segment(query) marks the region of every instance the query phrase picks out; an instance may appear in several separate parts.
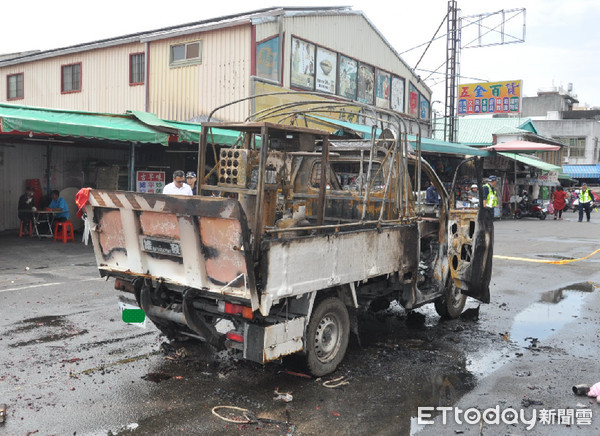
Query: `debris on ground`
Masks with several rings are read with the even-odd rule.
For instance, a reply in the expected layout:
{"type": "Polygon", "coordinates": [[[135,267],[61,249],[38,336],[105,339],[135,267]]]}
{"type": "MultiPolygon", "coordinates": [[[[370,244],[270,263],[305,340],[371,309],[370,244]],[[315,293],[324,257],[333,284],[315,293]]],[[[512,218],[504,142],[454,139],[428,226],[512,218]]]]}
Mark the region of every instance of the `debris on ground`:
{"type": "Polygon", "coordinates": [[[348,380],[344,380],[345,376],[342,376],[337,378],[323,382],[323,386],[327,388],[336,388],[340,387],[344,385],[348,385],[349,381],[348,380]]]}
{"type": "Polygon", "coordinates": [[[582,396],[587,395],[590,390],[590,387],[587,385],[583,384],[579,384],[572,387],[573,392],[574,394],[582,396]]]}
{"type": "Polygon", "coordinates": [[[152,372],[140,377],[143,379],[148,381],[152,381],[156,383],[160,383],[161,382],[169,379],[173,377],[172,376],[168,374],[159,372],[152,372]]]}
{"type": "Polygon", "coordinates": [[[280,371],[280,372],[291,375],[300,377],[305,378],[311,379],[312,377],[312,376],[302,373],[287,370],[285,371],[280,371]]]}
{"type": "Polygon", "coordinates": [[[171,344],[164,342],[160,344],[160,351],[164,354],[167,359],[175,361],[179,361],[184,359],[187,355],[187,351],[183,346],[177,349],[171,344]]]}
{"type": "Polygon", "coordinates": [[[276,388],[276,390],[274,392],[275,395],[274,400],[281,400],[287,403],[287,402],[291,402],[293,399],[293,395],[292,397],[291,392],[283,393],[279,392],[279,388],[276,388]]]}
{"type": "Polygon", "coordinates": [[[469,308],[464,311],[460,316],[460,319],[470,321],[476,321],[479,319],[480,307],[480,306],[475,307],[477,308],[469,308]]]}
{"type": "Polygon", "coordinates": [[[541,401],[524,398],[521,402],[521,406],[525,408],[529,407],[531,405],[543,405],[543,402],[541,401]]]}
{"type": "Polygon", "coordinates": [[[6,404],[0,404],[0,423],[1,423],[5,422],[6,414],[6,404]]]}
{"type": "Polygon", "coordinates": [[[261,428],[265,424],[274,424],[274,425],[287,427],[288,431],[288,434],[293,434],[295,430],[295,425],[289,424],[291,423],[276,420],[257,417],[251,410],[233,406],[214,406],[211,413],[224,421],[237,424],[258,424],[261,428]]]}

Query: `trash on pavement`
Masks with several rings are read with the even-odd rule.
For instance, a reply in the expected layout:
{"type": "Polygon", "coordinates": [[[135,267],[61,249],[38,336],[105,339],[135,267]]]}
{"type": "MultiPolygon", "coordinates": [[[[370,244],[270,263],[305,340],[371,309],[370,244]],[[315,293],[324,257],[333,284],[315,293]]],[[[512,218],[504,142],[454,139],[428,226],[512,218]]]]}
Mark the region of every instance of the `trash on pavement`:
{"type": "Polygon", "coordinates": [[[280,393],[277,387],[276,390],[274,392],[276,396],[275,395],[274,400],[281,400],[287,403],[287,402],[291,402],[293,399],[293,397],[290,392],[286,393],[280,393]]]}
{"type": "Polygon", "coordinates": [[[349,381],[348,380],[344,380],[344,376],[342,376],[335,379],[329,380],[324,382],[322,386],[329,388],[335,388],[340,387],[344,385],[348,385],[349,381]]]}
{"type": "Polygon", "coordinates": [[[0,423],[2,423],[5,421],[6,415],[6,404],[0,404],[0,423]]]}
{"type": "Polygon", "coordinates": [[[573,393],[580,396],[587,395],[590,389],[591,388],[587,385],[583,384],[579,384],[572,387],[573,393]]]}

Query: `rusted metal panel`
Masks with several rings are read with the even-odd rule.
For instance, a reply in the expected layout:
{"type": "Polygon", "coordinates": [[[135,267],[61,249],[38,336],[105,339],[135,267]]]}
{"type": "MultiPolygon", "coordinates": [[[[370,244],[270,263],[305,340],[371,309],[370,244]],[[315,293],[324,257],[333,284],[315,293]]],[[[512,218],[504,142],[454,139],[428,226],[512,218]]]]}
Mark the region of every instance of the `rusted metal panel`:
{"type": "Polygon", "coordinates": [[[244,246],[240,222],[235,220],[203,217],[200,220],[200,234],[206,260],[206,271],[209,278],[215,283],[223,285],[228,284],[233,287],[239,287],[244,285],[244,278],[247,274],[247,268],[244,255],[244,246]]]}
{"type": "Polygon", "coordinates": [[[107,272],[142,276],[183,287],[190,287],[250,300],[254,309],[258,307],[253,270],[247,266],[253,264],[249,254],[249,232],[244,214],[238,202],[231,199],[169,196],[157,194],[144,194],[130,192],[91,190],[87,210],[94,223],[92,234],[97,261],[101,269],[107,272]]]}

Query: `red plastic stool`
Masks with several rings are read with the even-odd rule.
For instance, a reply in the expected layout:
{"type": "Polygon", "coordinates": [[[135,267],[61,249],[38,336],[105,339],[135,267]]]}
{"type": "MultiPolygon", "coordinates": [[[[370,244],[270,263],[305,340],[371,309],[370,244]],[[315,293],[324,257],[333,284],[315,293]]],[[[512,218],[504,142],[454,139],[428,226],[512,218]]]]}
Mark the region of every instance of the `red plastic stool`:
{"type": "Polygon", "coordinates": [[[73,226],[70,220],[64,221],[55,223],[54,232],[54,241],[61,240],[64,244],[69,240],[75,240],[73,226]]]}
{"type": "MultiPolygon", "coordinates": [[[[27,234],[27,230],[25,229],[24,228],[24,221],[20,221],[20,224],[19,237],[21,237],[25,234],[27,234]]],[[[32,221],[29,221],[29,236],[33,236],[33,226],[32,221]]]]}

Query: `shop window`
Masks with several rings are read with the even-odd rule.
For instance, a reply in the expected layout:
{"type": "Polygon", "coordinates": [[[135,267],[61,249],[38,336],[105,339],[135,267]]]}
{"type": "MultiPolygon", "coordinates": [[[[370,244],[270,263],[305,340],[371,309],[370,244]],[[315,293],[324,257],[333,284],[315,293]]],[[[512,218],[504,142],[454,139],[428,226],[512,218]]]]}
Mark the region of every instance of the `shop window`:
{"type": "Polygon", "coordinates": [[[61,93],[81,92],[81,63],[76,63],[78,64],[63,65],[61,71],[61,93]]]}
{"type": "Polygon", "coordinates": [[[7,99],[9,100],[22,99],[24,96],[23,84],[24,78],[24,73],[19,73],[17,74],[7,75],[7,99]]]}
{"type": "Polygon", "coordinates": [[[202,45],[201,41],[195,41],[193,42],[185,43],[181,44],[171,45],[170,50],[170,66],[178,66],[201,63],[202,59],[202,45]]]}
{"type": "Polygon", "coordinates": [[[129,85],[137,85],[145,83],[145,53],[135,53],[129,55],[129,85]]]}

